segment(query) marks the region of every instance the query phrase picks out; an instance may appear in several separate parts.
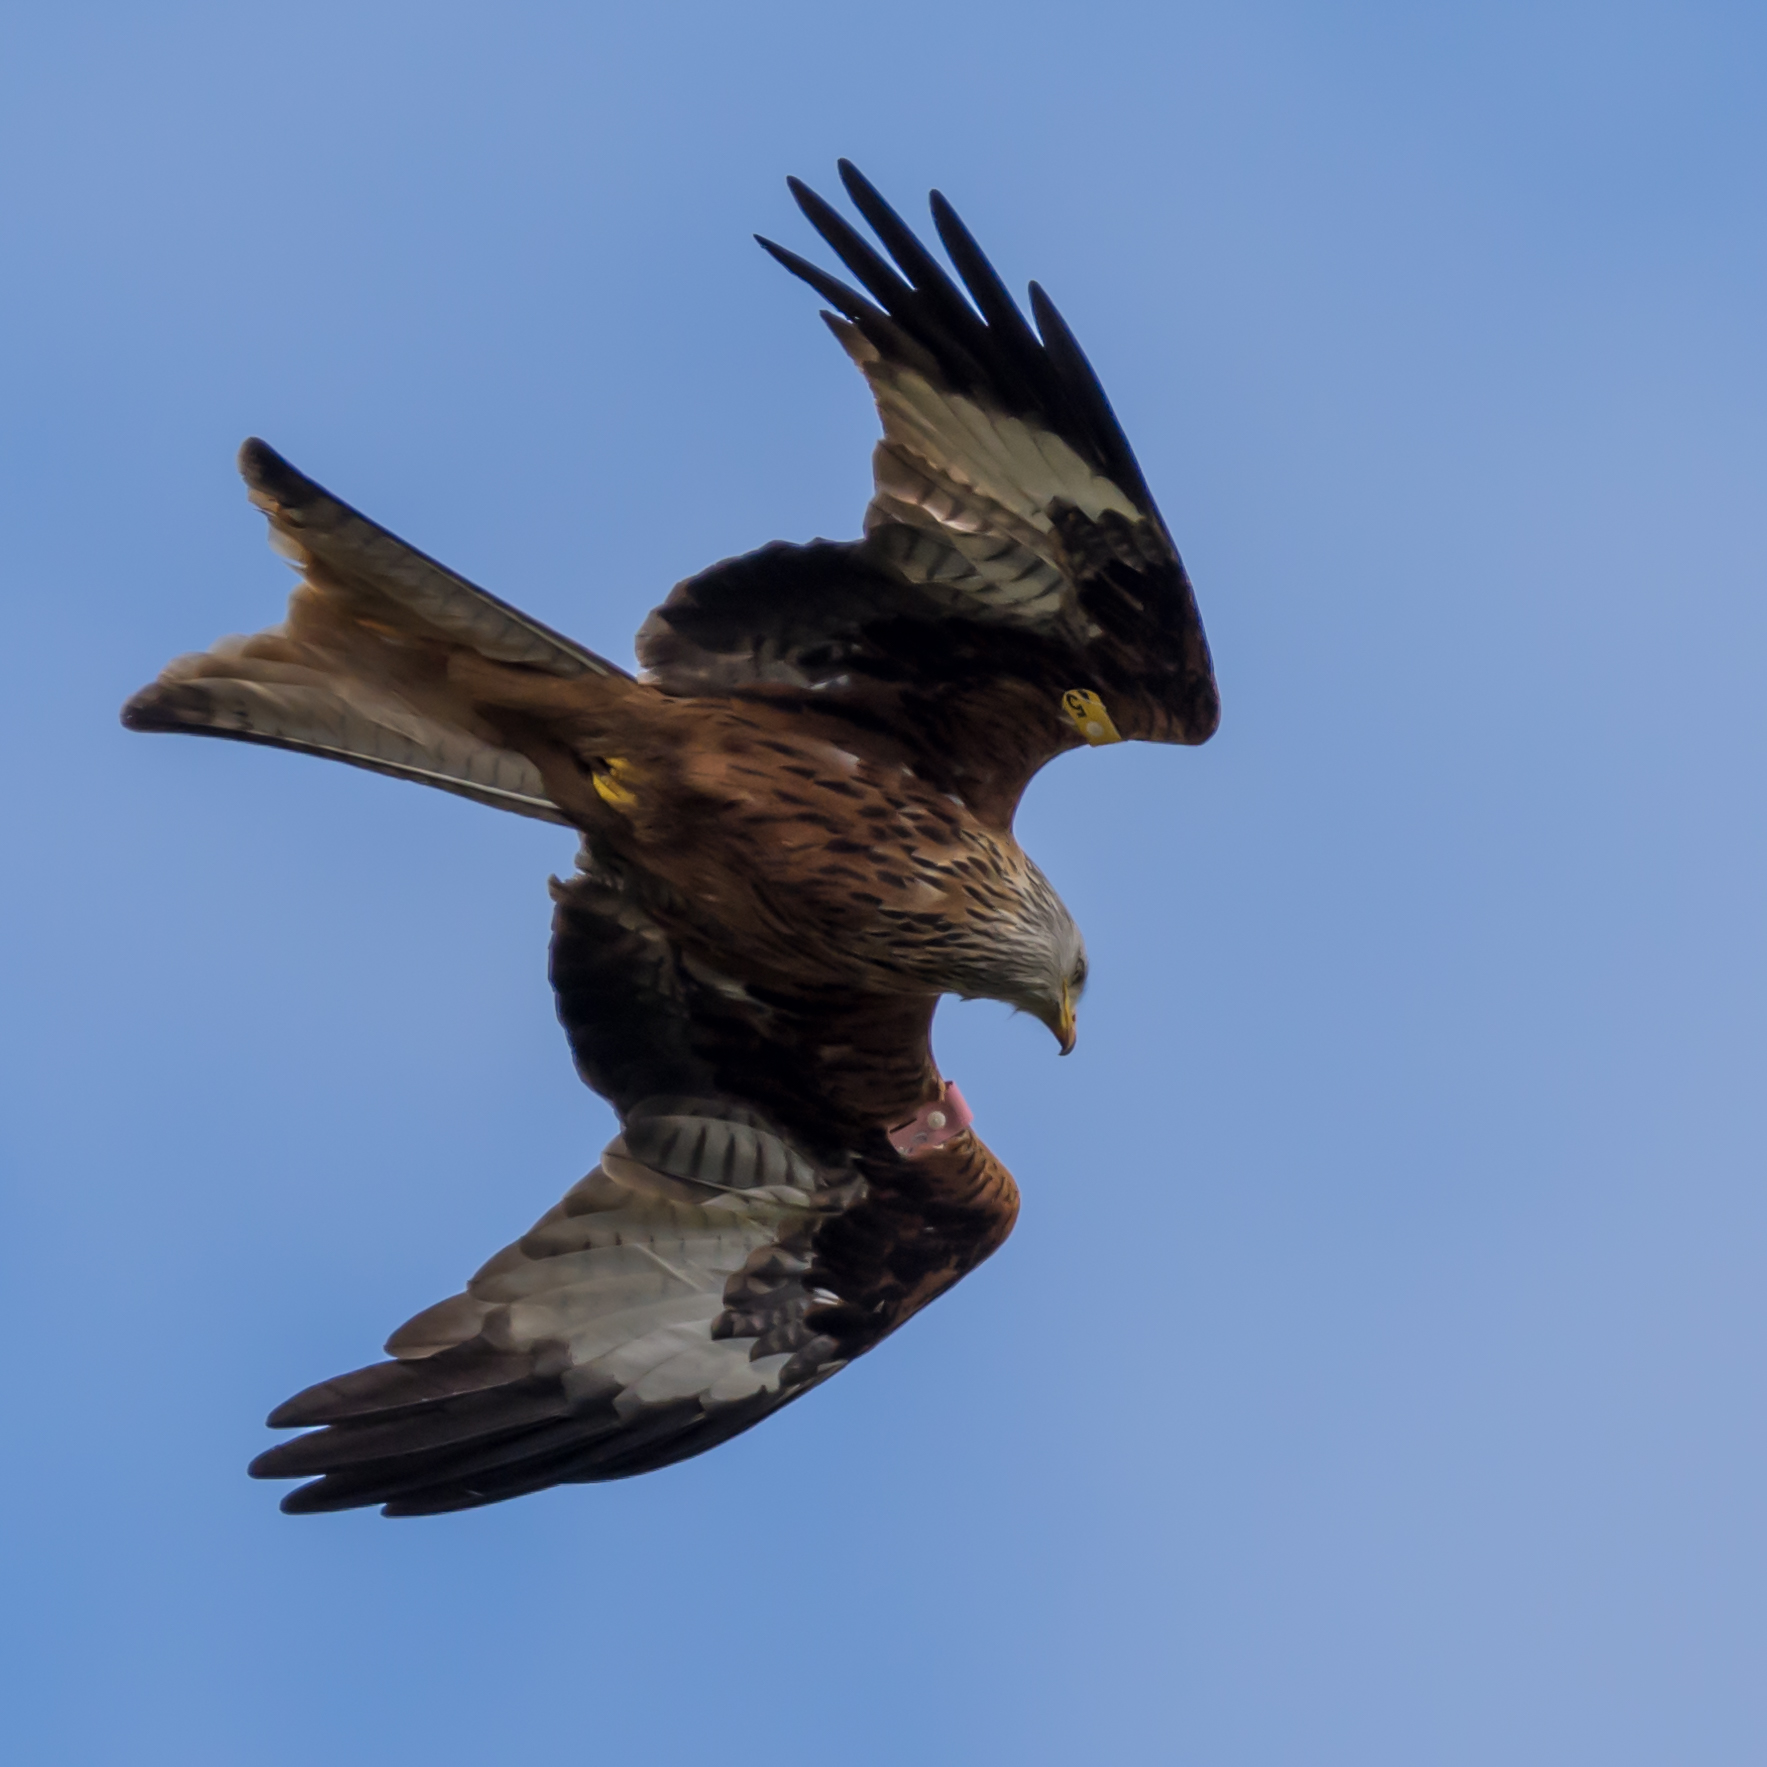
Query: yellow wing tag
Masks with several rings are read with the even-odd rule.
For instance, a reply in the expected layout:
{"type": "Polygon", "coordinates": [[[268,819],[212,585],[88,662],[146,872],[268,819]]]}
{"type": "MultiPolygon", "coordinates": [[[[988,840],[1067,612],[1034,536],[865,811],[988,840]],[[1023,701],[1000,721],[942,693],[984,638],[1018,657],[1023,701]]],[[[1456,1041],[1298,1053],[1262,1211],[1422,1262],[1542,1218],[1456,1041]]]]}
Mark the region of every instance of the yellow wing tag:
{"type": "Polygon", "coordinates": [[[1090,690],[1074,689],[1063,694],[1062,706],[1066,715],[1090,746],[1099,746],[1120,742],[1124,740],[1112,721],[1100,697],[1090,690]]]}
{"type": "Polygon", "coordinates": [[[591,773],[591,784],[601,798],[611,806],[622,811],[628,810],[637,803],[637,794],[621,781],[621,774],[630,776],[631,766],[629,761],[618,757],[606,759],[603,764],[606,771],[597,770],[591,773]]]}

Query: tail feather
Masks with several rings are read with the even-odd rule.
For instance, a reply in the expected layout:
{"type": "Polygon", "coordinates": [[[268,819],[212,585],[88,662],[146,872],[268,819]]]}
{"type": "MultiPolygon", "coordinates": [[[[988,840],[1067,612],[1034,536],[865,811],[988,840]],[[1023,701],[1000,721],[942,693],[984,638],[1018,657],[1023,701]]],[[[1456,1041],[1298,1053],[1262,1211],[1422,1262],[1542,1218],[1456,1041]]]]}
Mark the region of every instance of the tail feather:
{"type": "Polygon", "coordinates": [[[479,740],[458,728],[423,717],[396,700],[346,680],[327,681],[316,673],[310,682],[256,679],[243,667],[235,674],[211,673],[212,655],[177,660],[157,681],[131,698],[121,714],[126,727],[140,731],[179,731],[255,742],[339,760],[378,773],[427,785],[532,818],[562,823],[568,820],[549,800],[538,768],[523,755],[479,740]]]}
{"type": "Polygon", "coordinates": [[[529,665],[560,676],[624,673],[611,664],[463,578],[379,526],[305,476],[260,439],[250,438],[241,447],[238,464],[253,501],[270,519],[275,543],[306,571],[310,581],[322,578],[393,613],[401,626],[416,626],[497,661],[529,665]]]}
{"type": "Polygon", "coordinates": [[[254,501],[270,519],[273,542],[304,572],[283,624],[249,637],[224,638],[206,652],[178,658],[124,707],[122,719],[129,729],[206,734],[325,756],[387,775],[419,782],[523,815],[556,822],[569,821],[549,798],[538,766],[511,747],[452,664],[475,659],[560,685],[590,675],[630,680],[626,673],[475,586],[343,504],[255,438],[240,450],[240,467],[254,501]]]}

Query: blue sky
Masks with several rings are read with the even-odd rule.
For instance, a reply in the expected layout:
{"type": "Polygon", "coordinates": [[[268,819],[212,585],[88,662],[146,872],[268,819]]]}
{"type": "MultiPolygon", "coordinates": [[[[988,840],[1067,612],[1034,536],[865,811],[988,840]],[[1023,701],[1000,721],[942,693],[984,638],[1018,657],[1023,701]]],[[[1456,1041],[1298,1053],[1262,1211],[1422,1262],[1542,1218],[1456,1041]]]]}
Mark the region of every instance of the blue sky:
{"type": "Polygon", "coordinates": [[[8,1333],[3,1676],[13,1759],[35,1763],[760,1762],[1600,1767],[1761,1759],[1767,1638],[1763,731],[1767,33],[1758,8],[1687,5],[903,4],[895,6],[17,6],[0,23],[0,513],[8,535],[0,1131],[8,1333]],[[274,619],[288,584],[230,467],[248,432],[452,565],[612,656],[677,577],[771,538],[856,532],[875,422],[856,376],[750,231],[805,245],[783,175],[831,187],[844,152],[908,211],[937,183],[1014,283],[1045,282],[1097,362],[1196,578],[1226,702],[1221,735],[1200,752],[1131,747],[1067,757],[1032,788],[1019,829],[1086,926],[1095,974],[1074,1059],[996,1007],[945,1008],[937,1045],[1027,1196],[1010,1246],[877,1354],[763,1429],[678,1470],[433,1522],[286,1518],[242,1472],[275,1401],[360,1360],[547,1206],[596,1156],[611,1119],[573,1078],[544,986],[545,876],[570,862],[562,833],[298,757],[123,734],[114,711],[169,655],[274,619]]]}

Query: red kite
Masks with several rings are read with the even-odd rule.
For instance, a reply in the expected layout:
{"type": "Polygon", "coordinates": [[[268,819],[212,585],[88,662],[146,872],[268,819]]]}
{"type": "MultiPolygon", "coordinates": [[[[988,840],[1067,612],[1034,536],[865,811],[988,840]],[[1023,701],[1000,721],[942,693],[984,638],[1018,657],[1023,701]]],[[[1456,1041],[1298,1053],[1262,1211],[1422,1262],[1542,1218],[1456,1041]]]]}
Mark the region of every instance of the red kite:
{"type": "Polygon", "coordinates": [[[670,1465],[746,1429],[864,1353],[996,1249],[1012,1229],[1018,1192],[930,1057],[929,1028],[940,995],[995,998],[1037,1016],[1069,1050],[1087,963],[1078,927],[1011,831],[1018,799],[1037,769],[1068,748],[1124,739],[1197,744],[1216,728],[1218,697],[1189,579],[1102,389],[1063,320],[1034,283],[1029,324],[948,203],[930,200],[955,281],[856,170],[842,163],[842,182],[888,258],[796,180],[797,203],[864,293],[765,239],[762,246],[826,300],[828,325],[869,382],[883,424],[862,540],[770,545],[680,583],[638,633],[636,678],[456,575],[335,499],[255,439],[239,458],[252,497],[302,576],[282,625],[178,660],[124,708],[129,728],[208,734],[321,754],[579,830],[578,875],[554,886],[551,981],[580,1074],[619,1113],[620,1131],[592,1172],[466,1286],[396,1331],[384,1362],[311,1386],[272,1413],[272,1426],[317,1426],[258,1457],[255,1476],[311,1478],[282,1502],[297,1513],[382,1503],[387,1514],[435,1513],[670,1465]]]}

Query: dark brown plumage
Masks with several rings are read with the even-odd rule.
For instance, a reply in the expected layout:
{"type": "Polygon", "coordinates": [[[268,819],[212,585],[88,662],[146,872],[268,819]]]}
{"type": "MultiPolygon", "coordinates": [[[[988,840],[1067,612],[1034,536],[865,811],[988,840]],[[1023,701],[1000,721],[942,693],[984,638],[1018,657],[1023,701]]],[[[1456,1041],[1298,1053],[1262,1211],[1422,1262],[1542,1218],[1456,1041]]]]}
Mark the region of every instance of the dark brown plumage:
{"type": "Polygon", "coordinates": [[[1188,580],[1110,408],[1064,323],[1033,284],[1033,333],[948,205],[933,197],[934,222],[964,285],[954,283],[866,182],[843,163],[842,181],[894,264],[795,181],[799,204],[867,293],[763,241],[838,310],[827,320],[872,385],[884,426],[864,540],[771,546],[680,583],[639,632],[637,679],[500,602],[375,526],[254,440],[240,454],[249,489],[303,575],[283,626],[178,660],[124,709],[130,727],[220,735],[327,755],[580,830],[579,874],[555,888],[552,983],[580,1073],[618,1112],[622,1130],[590,1175],[467,1286],[393,1334],[389,1360],[308,1389],[271,1415],[275,1427],[318,1427],[261,1455],[254,1474],[313,1479],[284,1500],[291,1511],[384,1504],[389,1514],[455,1510],[563,1482],[627,1476],[701,1452],[793,1399],[870,1347],[1000,1245],[1019,1206],[1013,1181],[961,1118],[930,1058],[929,1025],[940,994],[996,997],[1041,1017],[1067,1048],[1086,965],[1078,928],[1010,831],[1023,786],[1050,757],[1088,740],[1205,741],[1218,717],[1213,677],[1188,580]]]}

